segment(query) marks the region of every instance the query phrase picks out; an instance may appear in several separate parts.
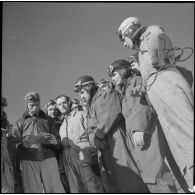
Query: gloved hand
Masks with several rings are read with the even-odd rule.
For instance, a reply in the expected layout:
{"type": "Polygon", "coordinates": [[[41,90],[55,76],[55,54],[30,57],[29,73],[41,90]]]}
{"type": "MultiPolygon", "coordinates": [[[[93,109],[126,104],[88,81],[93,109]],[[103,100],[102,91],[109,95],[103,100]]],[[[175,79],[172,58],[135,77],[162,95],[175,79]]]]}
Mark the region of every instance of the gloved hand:
{"type": "Polygon", "coordinates": [[[135,131],[133,134],[133,138],[135,146],[143,148],[145,144],[144,137],[144,132],[139,131],[135,131]]]}

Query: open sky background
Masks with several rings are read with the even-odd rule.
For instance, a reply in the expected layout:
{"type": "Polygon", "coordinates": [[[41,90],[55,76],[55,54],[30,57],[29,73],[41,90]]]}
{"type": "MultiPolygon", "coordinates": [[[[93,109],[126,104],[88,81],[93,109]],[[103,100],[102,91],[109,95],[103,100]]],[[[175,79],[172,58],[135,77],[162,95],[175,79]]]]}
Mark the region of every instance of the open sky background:
{"type": "MultiPolygon", "coordinates": [[[[107,66],[117,59],[122,58],[126,58],[131,54],[130,50],[123,47],[116,35],[116,31],[121,22],[126,18],[132,16],[139,17],[144,25],[156,24],[162,26],[172,41],[174,47],[184,47],[186,46],[194,48],[194,3],[171,3],[167,2],[163,3],[124,3],[118,2],[114,3],[98,2],[85,3],[81,2],[3,2],[3,9],[2,63],[2,95],[7,98],[8,102],[6,109],[10,122],[12,123],[21,117],[26,105],[24,99],[26,93],[30,91],[40,92],[42,109],[46,103],[48,99],[53,98],[60,94],[65,94],[73,98],[78,98],[73,89],[76,79],[83,75],[92,75],[96,81],[102,78],[107,78],[107,66]]],[[[187,68],[192,71],[194,76],[194,54],[189,60],[177,64],[187,68]]]]}

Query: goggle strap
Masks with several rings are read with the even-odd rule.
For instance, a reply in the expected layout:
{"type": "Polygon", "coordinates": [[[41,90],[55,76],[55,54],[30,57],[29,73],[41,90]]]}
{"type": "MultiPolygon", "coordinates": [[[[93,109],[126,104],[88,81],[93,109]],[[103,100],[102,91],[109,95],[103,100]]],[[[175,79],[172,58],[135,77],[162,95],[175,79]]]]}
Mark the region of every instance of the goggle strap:
{"type": "Polygon", "coordinates": [[[75,91],[79,91],[80,88],[86,86],[86,85],[94,83],[95,85],[95,82],[93,81],[86,81],[86,82],[79,84],[75,85],[75,91]]]}

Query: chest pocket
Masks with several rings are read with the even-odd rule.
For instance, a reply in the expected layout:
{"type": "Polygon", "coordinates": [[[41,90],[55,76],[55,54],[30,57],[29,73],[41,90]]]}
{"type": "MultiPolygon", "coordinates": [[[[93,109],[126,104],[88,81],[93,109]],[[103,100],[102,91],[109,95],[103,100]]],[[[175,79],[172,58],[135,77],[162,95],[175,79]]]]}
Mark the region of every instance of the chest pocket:
{"type": "Polygon", "coordinates": [[[136,77],[131,78],[131,80],[130,80],[126,89],[126,91],[125,95],[123,99],[123,116],[124,114],[125,118],[130,117],[129,115],[133,113],[137,108],[137,106],[140,102],[140,98],[141,96],[136,93],[137,94],[132,94],[132,90],[136,87],[140,86],[142,82],[140,77],[134,76],[136,77]]]}

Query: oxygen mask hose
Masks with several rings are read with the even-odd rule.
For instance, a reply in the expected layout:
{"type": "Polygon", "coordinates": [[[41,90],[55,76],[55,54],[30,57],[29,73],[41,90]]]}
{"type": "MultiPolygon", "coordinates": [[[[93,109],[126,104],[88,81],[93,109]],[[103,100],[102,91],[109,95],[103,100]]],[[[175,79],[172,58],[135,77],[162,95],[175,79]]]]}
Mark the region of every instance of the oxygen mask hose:
{"type": "Polygon", "coordinates": [[[170,49],[164,49],[167,50],[166,57],[167,60],[168,58],[168,56],[169,52],[174,51],[180,51],[181,53],[175,57],[175,62],[181,62],[185,61],[191,57],[193,53],[193,48],[189,47],[179,48],[175,47],[170,49]],[[183,59],[180,58],[186,53],[183,51],[188,51],[186,50],[190,51],[189,55],[183,59]]]}

